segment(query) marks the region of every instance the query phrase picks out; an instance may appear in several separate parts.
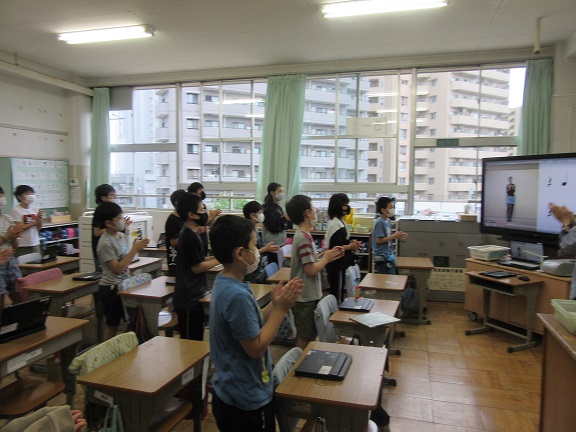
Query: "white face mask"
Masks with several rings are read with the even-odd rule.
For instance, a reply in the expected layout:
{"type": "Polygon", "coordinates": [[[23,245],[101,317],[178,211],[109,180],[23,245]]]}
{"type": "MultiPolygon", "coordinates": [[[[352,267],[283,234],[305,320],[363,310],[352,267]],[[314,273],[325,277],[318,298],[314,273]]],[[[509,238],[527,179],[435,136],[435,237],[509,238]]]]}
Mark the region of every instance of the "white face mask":
{"type": "Polygon", "coordinates": [[[125,230],[126,226],[126,221],[123,217],[119,222],[114,222],[116,226],[116,230],[119,232],[123,232],[125,230]]]}
{"type": "Polygon", "coordinates": [[[275,197],[276,202],[277,201],[281,201],[283,199],[283,195],[281,192],[279,195],[278,193],[275,197]]]}
{"type": "Polygon", "coordinates": [[[265,219],[265,215],[263,213],[259,213],[257,216],[257,220],[259,223],[263,223],[265,219]]]}
{"type": "Polygon", "coordinates": [[[395,214],[395,210],[393,209],[389,209],[391,210],[387,210],[387,214],[389,218],[394,217],[395,214]]]}
{"type": "Polygon", "coordinates": [[[2,207],[6,205],[6,199],[5,197],[1,197],[0,200],[0,207],[2,207]]]}
{"type": "Polygon", "coordinates": [[[258,267],[260,262],[260,254],[258,248],[254,251],[249,251],[251,250],[245,248],[244,250],[246,250],[249,252],[253,253],[255,257],[253,264],[249,264],[244,261],[243,262],[247,265],[246,274],[250,274],[254,272],[258,267]]]}
{"type": "Polygon", "coordinates": [[[117,203],[117,199],[115,198],[112,198],[108,199],[108,202],[117,203]]]}
{"type": "Polygon", "coordinates": [[[25,195],[24,199],[25,203],[30,204],[32,204],[33,203],[35,199],[35,195],[33,194],[28,194],[30,195],[25,195]]]}

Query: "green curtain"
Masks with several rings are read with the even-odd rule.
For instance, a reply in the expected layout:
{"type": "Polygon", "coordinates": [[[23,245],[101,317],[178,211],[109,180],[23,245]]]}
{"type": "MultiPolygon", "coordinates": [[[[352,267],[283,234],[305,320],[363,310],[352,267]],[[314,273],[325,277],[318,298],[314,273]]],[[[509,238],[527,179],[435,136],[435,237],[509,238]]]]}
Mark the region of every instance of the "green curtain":
{"type": "Polygon", "coordinates": [[[92,192],[96,186],[102,184],[110,182],[110,136],[109,125],[110,93],[109,88],[95,88],[92,104],[91,139],[91,172],[89,189],[90,193],[89,201],[91,206],[95,206],[95,199],[92,192]]]}
{"type": "Polygon", "coordinates": [[[527,65],[523,100],[522,117],[518,150],[518,155],[531,155],[546,154],[550,152],[551,111],[553,86],[553,59],[527,60],[527,65]]]}
{"type": "Polygon", "coordinates": [[[300,145],[303,123],[306,75],[289,75],[268,77],[267,95],[259,171],[257,186],[257,198],[261,203],[267,192],[267,185],[273,181],[284,185],[284,195],[287,199],[300,192],[300,145]]]}

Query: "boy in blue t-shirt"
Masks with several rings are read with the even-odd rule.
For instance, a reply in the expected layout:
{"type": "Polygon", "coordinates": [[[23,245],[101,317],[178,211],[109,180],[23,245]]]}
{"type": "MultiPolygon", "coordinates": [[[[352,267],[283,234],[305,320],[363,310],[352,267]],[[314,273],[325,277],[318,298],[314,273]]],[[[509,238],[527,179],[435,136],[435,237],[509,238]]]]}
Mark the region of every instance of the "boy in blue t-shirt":
{"type": "Polygon", "coordinates": [[[218,429],[224,432],[275,431],[275,424],[273,400],[274,384],[269,346],[283,321],[286,314],[295,302],[302,289],[302,280],[295,278],[286,284],[281,283],[272,289],[272,301],[261,311],[253,295],[249,283],[243,281],[246,274],[252,272],[259,264],[256,258],[256,233],[253,223],[239,216],[225,215],[215,220],[210,231],[210,242],[214,256],[225,267],[214,282],[210,307],[210,345],[211,355],[216,371],[212,379],[214,391],[212,406],[218,429]]]}
{"type": "Polygon", "coordinates": [[[375,273],[386,274],[396,274],[396,265],[395,246],[394,241],[397,239],[405,240],[409,235],[402,231],[398,231],[392,235],[392,226],[389,218],[394,217],[394,209],[395,199],[385,196],[379,198],[376,204],[376,211],[379,216],[376,220],[372,234],[372,243],[375,268],[375,273]]]}

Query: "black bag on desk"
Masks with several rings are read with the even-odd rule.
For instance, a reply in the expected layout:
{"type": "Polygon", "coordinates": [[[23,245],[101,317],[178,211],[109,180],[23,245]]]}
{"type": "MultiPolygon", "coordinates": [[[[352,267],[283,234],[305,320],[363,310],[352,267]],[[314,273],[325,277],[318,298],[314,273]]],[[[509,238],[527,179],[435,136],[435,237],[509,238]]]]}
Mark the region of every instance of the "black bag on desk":
{"type": "Polygon", "coordinates": [[[416,285],[415,278],[413,274],[409,274],[407,285],[402,295],[401,302],[401,307],[402,311],[406,314],[414,314],[419,312],[419,306],[418,291],[416,285]]]}

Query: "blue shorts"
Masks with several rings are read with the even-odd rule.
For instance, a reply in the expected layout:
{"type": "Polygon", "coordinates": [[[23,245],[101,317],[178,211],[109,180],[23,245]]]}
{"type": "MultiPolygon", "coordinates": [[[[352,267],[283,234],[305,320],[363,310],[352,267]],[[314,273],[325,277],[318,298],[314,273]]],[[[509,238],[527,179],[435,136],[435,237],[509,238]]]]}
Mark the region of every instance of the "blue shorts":
{"type": "Polygon", "coordinates": [[[14,281],[18,278],[22,277],[16,258],[11,258],[9,261],[2,265],[0,265],[0,295],[5,294],[10,291],[13,291],[14,287],[14,281]]]}

